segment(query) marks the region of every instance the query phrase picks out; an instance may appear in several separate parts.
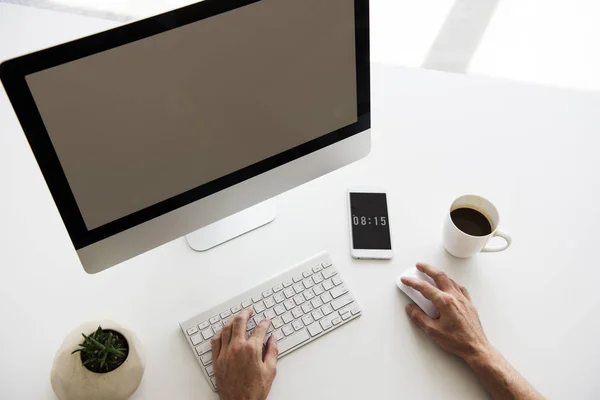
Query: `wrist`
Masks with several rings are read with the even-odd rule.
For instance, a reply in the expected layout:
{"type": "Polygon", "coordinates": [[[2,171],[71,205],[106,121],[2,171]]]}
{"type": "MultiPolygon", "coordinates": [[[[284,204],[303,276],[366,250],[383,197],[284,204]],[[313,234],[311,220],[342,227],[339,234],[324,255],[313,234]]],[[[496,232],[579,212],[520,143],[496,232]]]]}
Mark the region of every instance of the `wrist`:
{"type": "Polygon", "coordinates": [[[497,354],[496,350],[488,343],[475,347],[468,355],[463,358],[471,368],[471,369],[475,369],[489,365],[494,362],[494,360],[497,354]]]}

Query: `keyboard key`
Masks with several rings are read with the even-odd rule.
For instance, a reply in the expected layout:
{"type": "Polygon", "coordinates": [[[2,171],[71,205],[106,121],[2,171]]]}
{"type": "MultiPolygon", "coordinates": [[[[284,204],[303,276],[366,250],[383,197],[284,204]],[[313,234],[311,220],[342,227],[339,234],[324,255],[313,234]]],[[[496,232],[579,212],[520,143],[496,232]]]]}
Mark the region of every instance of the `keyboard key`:
{"type": "Polygon", "coordinates": [[[312,316],[315,320],[319,320],[319,319],[323,318],[324,315],[323,314],[320,310],[316,310],[312,312],[312,316]]]}
{"type": "Polygon", "coordinates": [[[296,308],[292,310],[292,313],[294,318],[298,318],[302,316],[304,313],[300,307],[296,307],[296,308]]]}
{"type": "Polygon", "coordinates": [[[219,320],[220,322],[220,317],[217,315],[209,319],[211,325],[217,323],[219,320]]]}
{"type": "Polygon", "coordinates": [[[344,307],[338,310],[339,314],[342,315],[348,312],[352,312],[350,311],[355,307],[355,303],[353,302],[351,303],[350,303],[344,307]]]}
{"type": "Polygon", "coordinates": [[[307,279],[306,279],[302,282],[304,287],[307,289],[312,288],[310,287],[314,286],[314,283],[312,279],[313,278],[309,278],[307,279]]]}
{"type": "Polygon", "coordinates": [[[323,269],[322,264],[321,266],[320,264],[312,268],[315,273],[319,272],[323,269]]]}
{"type": "Polygon", "coordinates": [[[293,285],[293,281],[291,280],[287,280],[283,282],[283,287],[286,288],[293,285]]]}
{"type": "Polygon", "coordinates": [[[213,337],[214,336],[214,332],[213,332],[212,328],[205,329],[207,330],[202,331],[202,335],[205,340],[207,340],[213,337]]]}
{"type": "Polygon", "coordinates": [[[299,282],[304,278],[301,276],[297,276],[293,278],[293,280],[295,283],[299,282]]]}
{"type": "Polygon", "coordinates": [[[337,310],[354,301],[351,295],[348,294],[335,300],[331,303],[332,309],[337,310]]]}
{"type": "Polygon", "coordinates": [[[273,298],[276,302],[278,304],[284,301],[286,297],[285,296],[283,292],[279,292],[281,293],[276,293],[273,297],[273,298]]]}
{"type": "Polygon", "coordinates": [[[301,306],[303,307],[301,307],[304,313],[308,313],[309,312],[313,309],[310,303],[308,302],[305,303],[301,306]]]}
{"type": "Polygon", "coordinates": [[[328,293],[326,293],[321,296],[322,303],[328,303],[333,299],[331,295],[328,293]]]}
{"type": "Polygon", "coordinates": [[[221,318],[224,319],[230,316],[231,315],[231,311],[227,310],[223,312],[220,315],[221,318]]]}
{"type": "Polygon", "coordinates": [[[315,284],[317,284],[321,283],[324,279],[321,273],[317,273],[312,276],[312,279],[315,284]]]}
{"type": "Polygon", "coordinates": [[[293,299],[288,299],[284,304],[285,307],[288,311],[295,307],[296,305],[293,299]]]}
{"type": "Polygon", "coordinates": [[[273,290],[274,293],[281,291],[283,288],[283,286],[281,285],[277,285],[275,286],[274,286],[272,290],[273,290]]]}
{"type": "Polygon", "coordinates": [[[258,325],[261,321],[265,319],[264,315],[265,314],[261,313],[254,316],[253,319],[256,325],[258,325]]]}
{"type": "Polygon", "coordinates": [[[212,326],[212,328],[215,334],[220,330],[222,329],[224,325],[223,324],[222,322],[218,322],[218,323],[212,326]]]}
{"type": "Polygon", "coordinates": [[[274,317],[276,318],[272,319],[272,324],[275,329],[281,328],[280,327],[283,325],[283,321],[281,317],[274,317]]]}
{"type": "Polygon", "coordinates": [[[275,310],[276,315],[280,315],[284,313],[286,310],[286,308],[282,305],[281,304],[274,307],[274,312],[275,310]]]}
{"type": "Polygon", "coordinates": [[[289,313],[285,313],[282,317],[283,320],[286,324],[293,320],[293,316],[288,312],[289,313]]]}
{"type": "Polygon", "coordinates": [[[329,293],[333,298],[337,298],[344,294],[348,292],[348,289],[346,285],[344,284],[342,284],[332,289],[329,293]]]}
{"type": "Polygon", "coordinates": [[[294,301],[296,305],[300,305],[304,303],[305,301],[305,300],[304,296],[300,295],[294,298],[294,301]]]}
{"type": "Polygon", "coordinates": [[[190,336],[198,332],[199,330],[200,329],[196,326],[193,327],[188,329],[187,332],[188,336],[190,336]]]}
{"type": "Polygon", "coordinates": [[[210,380],[215,389],[218,389],[216,379],[215,377],[211,377],[210,380]]]}
{"type": "Polygon", "coordinates": [[[294,330],[292,326],[288,324],[283,327],[282,330],[285,336],[288,336],[294,332],[294,330]]]}
{"type": "Polygon", "coordinates": [[[254,304],[254,309],[255,313],[260,313],[264,311],[266,307],[262,301],[259,302],[254,304]]]}
{"type": "Polygon", "coordinates": [[[264,318],[267,319],[272,320],[276,315],[275,311],[273,309],[269,309],[264,312],[264,318]]]}
{"type": "Polygon", "coordinates": [[[196,334],[192,336],[191,337],[190,339],[193,345],[197,345],[202,342],[203,339],[202,338],[200,334],[196,334]]]}
{"type": "Polygon", "coordinates": [[[242,306],[238,305],[235,306],[230,309],[230,310],[232,314],[234,314],[238,312],[242,309],[242,306]]]}
{"type": "Polygon", "coordinates": [[[289,299],[289,298],[293,297],[296,293],[293,288],[288,288],[284,290],[284,293],[285,297],[289,299]]]}
{"type": "Polygon", "coordinates": [[[346,320],[351,317],[351,313],[349,312],[346,313],[341,316],[343,320],[346,320]]]}
{"type": "Polygon", "coordinates": [[[337,325],[342,322],[342,321],[341,317],[338,317],[332,320],[333,325],[337,325]]]}
{"type": "Polygon", "coordinates": [[[323,303],[320,298],[317,297],[312,300],[311,299],[311,303],[313,307],[314,308],[320,308],[323,304],[323,303]]]}
{"type": "Polygon", "coordinates": [[[263,298],[266,298],[272,295],[273,293],[274,292],[270,289],[268,289],[262,293],[263,298]]]}
{"type": "Polygon", "coordinates": [[[313,323],[307,327],[310,334],[313,337],[319,334],[323,331],[319,323],[317,322],[315,322],[313,323]]]}
{"type": "Polygon", "coordinates": [[[313,323],[314,321],[314,320],[310,314],[308,314],[302,317],[302,319],[303,323],[307,326],[313,323]]]}
{"type": "Polygon", "coordinates": [[[308,301],[314,298],[315,296],[312,290],[310,289],[303,293],[304,298],[308,301]]]}
{"type": "Polygon", "coordinates": [[[242,303],[242,307],[244,308],[248,308],[249,307],[252,305],[252,301],[251,300],[247,300],[242,303]]]}
{"type": "Polygon", "coordinates": [[[200,358],[203,364],[203,365],[207,365],[211,363],[212,361],[212,352],[208,352],[200,356],[200,358]]]}
{"type": "Polygon", "coordinates": [[[210,324],[209,321],[207,321],[200,323],[198,326],[199,330],[203,330],[207,328],[210,324]]]}
{"type": "MultiPolygon", "coordinates": [[[[329,321],[331,324],[333,320],[340,317],[340,314],[336,311],[331,311],[333,312],[327,315],[322,319],[319,321],[321,322],[324,320],[329,321]]],[[[322,328],[325,329],[330,329],[328,328],[322,328]]]]}
{"type": "Polygon", "coordinates": [[[273,297],[270,297],[264,300],[264,304],[266,308],[270,308],[274,306],[275,304],[275,299],[274,301],[273,297]]]}
{"type": "Polygon", "coordinates": [[[332,277],[332,282],[337,286],[343,283],[342,279],[341,279],[338,274],[337,276],[332,277]]]}
{"type": "MultiPolygon", "coordinates": [[[[271,324],[270,324],[268,329],[267,332],[268,334],[272,332],[274,329],[273,325],[271,324]]],[[[266,344],[266,339],[265,342],[266,344]]]]}
{"type": "Polygon", "coordinates": [[[208,365],[210,366],[206,367],[206,371],[209,376],[210,377],[211,377],[215,374],[214,373],[213,365],[208,365]]]}
{"type": "Polygon", "coordinates": [[[324,262],[321,264],[323,268],[327,268],[331,266],[332,264],[333,263],[327,261],[325,262],[324,262]]]}
{"type": "Polygon", "coordinates": [[[296,284],[295,284],[293,288],[294,288],[295,293],[299,294],[300,293],[304,291],[305,289],[304,285],[302,283],[298,283],[296,284]]]}
{"type": "Polygon", "coordinates": [[[326,330],[332,327],[332,323],[331,322],[328,318],[325,318],[320,321],[320,324],[323,330],[326,330]]]}
{"type": "Polygon", "coordinates": [[[311,270],[307,270],[303,272],[303,277],[306,278],[313,274],[313,271],[311,270]]]}
{"type": "Polygon", "coordinates": [[[331,306],[327,304],[321,308],[321,310],[324,315],[328,315],[332,313],[333,311],[333,310],[331,306]]]}
{"type": "Polygon", "coordinates": [[[278,348],[280,354],[304,342],[310,338],[308,332],[304,329],[303,329],[288,337],[278,342],[278,348]]]}
{"type": "Polygon", "coordinates": [[[195,348],[198,355],[200,356],[209,351],[211,351],[212,347],[212,345],[210,341],[207,341],[202,344],[198,346],[195,348]]]}
{"type": "Polygon", "coordinates": [[[262,295],[260,294],[257,295],[252,297],[252,301],[255,303],[260,302],[262,299],[262,295]]]}
{"type": "Polygon", "coordinates": [[[303,328],[304,325],[300,319],[299,319],[292,321],[292,327],[297,331],[303,328]]]}
{"type": "Polygon", "coordinates": [[[254,320],[250,318],[247,324],[247,331],[253,330],[256,326],[256,324],[254,320]]]}
{"type": "Polygon", "coordinates": [[[322,275],[324,279],[328,279],[337,274],[337,272],[336,270],[332,268],[329,268],[322,271],[322,275]]]}
{"type": "Polygon", "coordinates": [[[321,295],[324,291],[323,285],[319,284],[317,285],[316,285],[312,288],[315,295],[321,295]]]}
{"type": "Polygon", "coordinates": [[[332,279],[328,279],[323,282],[323,288],[327,291],[331,290],[334,286],[334,285],[331,280],[332,279]]]}
{"type": "MultiPolygon", "coordinates": [[[[280,341],[284,336],[284,335],[281,329],[278,329],[274,331],[273,334],[278,341],[280,341]]],[[[279,347],[279,351],[281,352],[281,350],[279,347]]]]}

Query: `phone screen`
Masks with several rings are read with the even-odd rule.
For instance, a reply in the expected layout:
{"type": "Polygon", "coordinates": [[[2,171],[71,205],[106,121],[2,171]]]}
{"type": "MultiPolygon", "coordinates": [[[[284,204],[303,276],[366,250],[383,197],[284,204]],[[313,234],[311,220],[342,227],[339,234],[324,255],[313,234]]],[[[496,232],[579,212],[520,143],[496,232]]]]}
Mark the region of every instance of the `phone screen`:
{"type": "Polygon", "coordinates": [[[352,230],[353,244],[353,249],[391,250],[391,240],[389,226],[389,220],[387,204],[387,197],[385,193],[364,193],[350,192],[350,214],[352,230]]]}

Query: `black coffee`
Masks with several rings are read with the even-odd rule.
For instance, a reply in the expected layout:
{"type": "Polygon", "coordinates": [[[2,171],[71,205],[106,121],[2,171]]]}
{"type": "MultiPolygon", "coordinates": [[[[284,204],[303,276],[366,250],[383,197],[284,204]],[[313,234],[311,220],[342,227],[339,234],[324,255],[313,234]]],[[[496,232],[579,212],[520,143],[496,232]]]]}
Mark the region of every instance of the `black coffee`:
{"type": "Polygon", "coordinates": [[[490,222],[486,216],[480,212],[471,208],[460,208],[450,212],[451,218],[455,225],[463,232],[473,236],[486,236],[492,232],[492,227],[490,222]]]}

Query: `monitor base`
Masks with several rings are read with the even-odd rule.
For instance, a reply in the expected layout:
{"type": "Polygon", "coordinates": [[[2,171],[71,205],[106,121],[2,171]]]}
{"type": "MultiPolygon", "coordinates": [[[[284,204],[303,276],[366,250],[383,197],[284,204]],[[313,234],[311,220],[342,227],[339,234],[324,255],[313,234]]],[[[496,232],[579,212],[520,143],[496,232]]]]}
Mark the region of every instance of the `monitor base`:
{"type": "Polygon", "coordinates": [[[276,209],[274,201],[268,200],[222,219],[195,231],[185,236],[187,243],[193,250],[200,251],[206,251],[212,248],[257,228],[267,224],[274,220],[276,216],[276,209]]]}

